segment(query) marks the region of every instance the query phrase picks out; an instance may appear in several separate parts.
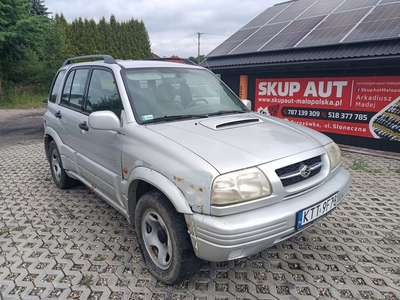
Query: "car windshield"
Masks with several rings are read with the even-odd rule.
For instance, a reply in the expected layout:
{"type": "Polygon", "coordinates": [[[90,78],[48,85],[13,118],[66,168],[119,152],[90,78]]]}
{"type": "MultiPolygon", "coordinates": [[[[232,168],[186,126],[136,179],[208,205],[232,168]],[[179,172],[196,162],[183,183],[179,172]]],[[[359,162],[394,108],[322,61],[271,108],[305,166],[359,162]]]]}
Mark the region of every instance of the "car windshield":
{"type": "Polygon", "coordinates": [[[249,111],[239,98],[214,75],[206,69],[200,69],[169,67],[162,68],[125,69],[123,72],[123,77],[128,95],[134,109],[135,115],[139,123],[148,123],[163,122],[194,118],[205,118],[225,114],[243,113],[249,111]]]}

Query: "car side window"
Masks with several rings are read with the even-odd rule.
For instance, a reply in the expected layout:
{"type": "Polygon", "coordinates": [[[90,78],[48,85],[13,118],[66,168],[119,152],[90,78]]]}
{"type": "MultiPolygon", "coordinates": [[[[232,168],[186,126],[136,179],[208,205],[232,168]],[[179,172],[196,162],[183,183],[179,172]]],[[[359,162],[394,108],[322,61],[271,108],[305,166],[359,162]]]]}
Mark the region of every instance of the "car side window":
{"type": "Polygon", "coordinates": [[[84,91],[88,75],[89,69],[78,69],[69,73],[64,87],[62,97],[60,103],[75,109],[81,109],[83,101],[84,91]]]}
{"type": "Polygon", "coordinates": [[[57,102],[56,101],[57,96],[60,85],[63,78],[65,74],[65,70],[61,70],[57,75],[55,79],[51,90],[50,93],[49,101],[53,103],[57,102]]]}
{"type": "Polygon", "coordinates": [[[88,89],[88,93],[86,101],[84,105],[84,111],[90,113],[96,111],[108,110],[113,111],[119,118],[122,110],[122,104],[115,82],[113,74],[106,70],[96,69],[93,70],[88,89]]]}

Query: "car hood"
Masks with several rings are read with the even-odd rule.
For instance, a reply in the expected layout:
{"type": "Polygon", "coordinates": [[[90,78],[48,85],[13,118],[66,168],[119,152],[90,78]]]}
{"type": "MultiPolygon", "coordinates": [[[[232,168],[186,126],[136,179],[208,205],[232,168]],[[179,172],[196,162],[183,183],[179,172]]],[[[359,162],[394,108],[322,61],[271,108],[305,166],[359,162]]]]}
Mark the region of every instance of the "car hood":
{"type": "Polygon", "coordinates": [[[296,125],[276,118],[266,117],[260,114],[248,113],[248,114],[220,116],[203,119],[190,120],[148,125],[147,128],[179,144],[205,160],[221,173],[223,173],[258,165],[312,149],[320,146],[330,141],[330,139],[319,133],[302,126],[296,125]]]}

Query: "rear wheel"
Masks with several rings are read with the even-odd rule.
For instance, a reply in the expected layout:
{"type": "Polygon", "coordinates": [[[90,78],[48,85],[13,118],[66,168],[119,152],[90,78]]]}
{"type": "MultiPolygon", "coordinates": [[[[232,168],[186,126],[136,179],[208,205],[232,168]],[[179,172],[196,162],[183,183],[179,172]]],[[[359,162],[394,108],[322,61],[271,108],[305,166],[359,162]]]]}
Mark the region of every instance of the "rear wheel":
{"type": "Polygon", "coordinates": [[[66,189],[75,186],[80,183],[79,182],[79,181],[69,177],[66,173],[63,167],[59,151],[57,146],[55,142],[51,141],[49,145],[49,149],[48,153],[51,172],[54,181],[58,188],[62,189],[66,189]]]}
{"type": "Polygon", "coordinates": [[[135,213],[135,227],[140,249],[148,267],[154,277],[167,284],[174,284],[179,283],[191,277],[199,271],[203,263],[201,259],[197,258],[194,252],[183,216],[177,212],[171,203],[161,192],[155,191],[151,191],[141,197],[137,205],[135,213]]]}

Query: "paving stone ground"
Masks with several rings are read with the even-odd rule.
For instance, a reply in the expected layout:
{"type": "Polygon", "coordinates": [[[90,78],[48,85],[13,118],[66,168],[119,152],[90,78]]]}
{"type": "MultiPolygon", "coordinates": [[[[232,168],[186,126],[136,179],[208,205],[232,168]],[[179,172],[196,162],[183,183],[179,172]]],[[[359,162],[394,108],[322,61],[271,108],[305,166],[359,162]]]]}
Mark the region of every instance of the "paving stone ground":
{"type": "Polygon", "coordinates": [[[42,142],[37,141],[29,144],[0,146],[0,283],[1,299],[232,299],[400,299],[400,160],[347,152],[343,152],[345,168],[351,172],[353,180],[347,199],[333,213],[296,237],[245,259],[219,263],[206,263],[197,275],[179,285],[166,286],[151,276],[138,249],[134,230],[118,212],[83,185],[66,191],[58,190],[52,181],[48,164],[45,158],[42,142]]]}

